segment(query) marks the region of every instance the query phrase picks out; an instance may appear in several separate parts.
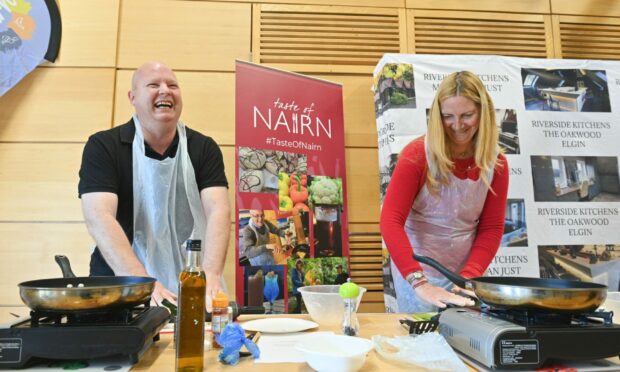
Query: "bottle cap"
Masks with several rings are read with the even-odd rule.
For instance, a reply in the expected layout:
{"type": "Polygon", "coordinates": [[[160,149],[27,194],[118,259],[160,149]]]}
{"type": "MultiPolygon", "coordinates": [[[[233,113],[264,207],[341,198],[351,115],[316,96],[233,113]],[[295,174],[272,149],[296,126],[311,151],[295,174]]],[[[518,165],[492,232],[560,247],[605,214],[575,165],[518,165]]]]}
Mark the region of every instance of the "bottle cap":
{"type": "Polygon", "coordinates": [[[340,297],[345,298],[343,299],[357,298],[359,294],[360,290],[358,285],[350,281],[350,277],[347,282],[341,285],[340,284],[339,291],[340,297]]]}
{"type": "Polygon", "coordinates": [[[229,300],[226,294],[222,292],[218,292],[216,296],[213,298],[212,303],[213,307],[223,308],[227,308],[229,305],[229,300]]]}
{"type": "Polygon", "coordinates": [[[191,251],[200,251],[201,249],[201,240],[188,239],[186,242],[186,250],[191,251]]]}

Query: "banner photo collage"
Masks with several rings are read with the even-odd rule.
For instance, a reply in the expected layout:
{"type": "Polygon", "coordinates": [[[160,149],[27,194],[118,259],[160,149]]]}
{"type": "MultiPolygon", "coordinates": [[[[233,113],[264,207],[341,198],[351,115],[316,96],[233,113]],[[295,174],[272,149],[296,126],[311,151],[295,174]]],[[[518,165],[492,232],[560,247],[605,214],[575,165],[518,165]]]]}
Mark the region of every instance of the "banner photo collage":
{"type": "MultiPolygon", "coordinates": [[[[413,55],[386,54],[375,67],[373,88],[378,136],[381,196],[382,201],[400,152],[410,141],[426,133],[428,109],[443,78],[453,72],[467,70],[479,76],[494,101],[500,145],[509,163],[510,181],[501,247],[484,275],[553,278],[593,282],[607,285],[610,291],[620,291],[620,228],[620,182],[618,165],[620,129],[620,63],[612,61],[519,58],[495,56],[413,55]]],[[[385,302],[387,311],[396,311],[396,304],[390,269],[389,255],[384,247],[385,302]]]]}
{"type": "Polygon", "coordinates": [[[236,301],[243,306],[264,306],[268,313],[295,313],[306,312],[298,288],[303,286],[337,284],[345,282],[349,271],[348,229],[344,143],[344,130],[342,85],[245,62],[236,61],[236,225],[236,301]]]}

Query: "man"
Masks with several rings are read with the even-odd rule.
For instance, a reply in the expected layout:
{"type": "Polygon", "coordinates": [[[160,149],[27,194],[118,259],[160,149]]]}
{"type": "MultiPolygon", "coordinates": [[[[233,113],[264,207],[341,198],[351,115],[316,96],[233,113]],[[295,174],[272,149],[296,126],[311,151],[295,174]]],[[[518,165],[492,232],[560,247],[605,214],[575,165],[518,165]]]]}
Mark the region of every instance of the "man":
{"type": "Polygon", "coordinates": [[[207,280],[207,299],[215,295],[220,288],[229,234],[229,205],[227,195],[227,184],[221,150],[212,139],[188,128],[179,120],[183,105],[179,84],[175,75],[169,67],[159,62],[147,62],[135,71],[128,97],[135,110],[133,118],[126,124],[91,135],[84,149],[80,174],[79,192],[87,228],[97,245],[91,257],[90,275],[151,276],[157,278],[152,299],[157,305],[164,299],[176,304],[178,276],[184,265],[185,252],[181,246],[188,238],[203,240],[203,265],[207,280]]]}
{"type": "Polygon", "coordinates": [[[301,313],[302,305],[302,296],[298,289],[301,287],[305,286],[304,282],[305,276],[304,268],[304,264],[302,260],[298,259],[295,265],[295,269],[293,269],[291,275],[291,279],[293,286],[293,294],[296,299],[296,306],[292,313],[296,313],[297,314],[301,313]]]}
{"type": "Polygon", "coordinates": [[[273,253],[278,251],[277,244],[269,243],[270,239],[270,233],[283,237],[285,236],[285,231],[275,226],[270,222],[265,220],[265,215],[263,210],[250,210],[250,218],[247,226],[242,231],[242,241],[240,245],[240,257],[247,257],[252,266],[271,265],[276,264],[273,253]]]}
{"type": "Polygon", "coordinates": [[[343,272],[343,266],[340,264],[339,263],[336,267],[337,271],[337,276],[336,276],[334,284],[338,285],[346,283],[349,276],[347,272],[343,272]]]}

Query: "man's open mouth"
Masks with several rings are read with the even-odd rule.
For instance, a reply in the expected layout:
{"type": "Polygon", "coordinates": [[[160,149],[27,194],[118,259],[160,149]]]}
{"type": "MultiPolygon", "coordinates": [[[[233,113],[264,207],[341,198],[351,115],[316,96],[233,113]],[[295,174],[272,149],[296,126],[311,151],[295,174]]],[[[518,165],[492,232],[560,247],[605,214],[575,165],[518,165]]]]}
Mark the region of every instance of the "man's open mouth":
{"type": "Polygon", "coordinates": [[[172,102],[168,101],[159,101],[155,103],[155,107],[158,108],[172,108],[173,106],[172,102]]]}

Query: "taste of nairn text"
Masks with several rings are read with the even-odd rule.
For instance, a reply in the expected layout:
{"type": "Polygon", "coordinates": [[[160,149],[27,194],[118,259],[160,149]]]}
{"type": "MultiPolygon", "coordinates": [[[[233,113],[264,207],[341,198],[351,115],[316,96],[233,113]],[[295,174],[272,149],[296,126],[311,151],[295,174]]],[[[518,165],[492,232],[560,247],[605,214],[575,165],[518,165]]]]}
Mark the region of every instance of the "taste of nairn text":
{"type": "Polygon", "coordinates": [[[281,140],[274,137],[269,137],[265,139],[267,145],[273,145],[290,148],[299,149],[309,150],[320,151],[322,150],[322,146],[314,143],[308,143],[303,141],[295,140],[292,141],[288,140],[281,140]]]}

